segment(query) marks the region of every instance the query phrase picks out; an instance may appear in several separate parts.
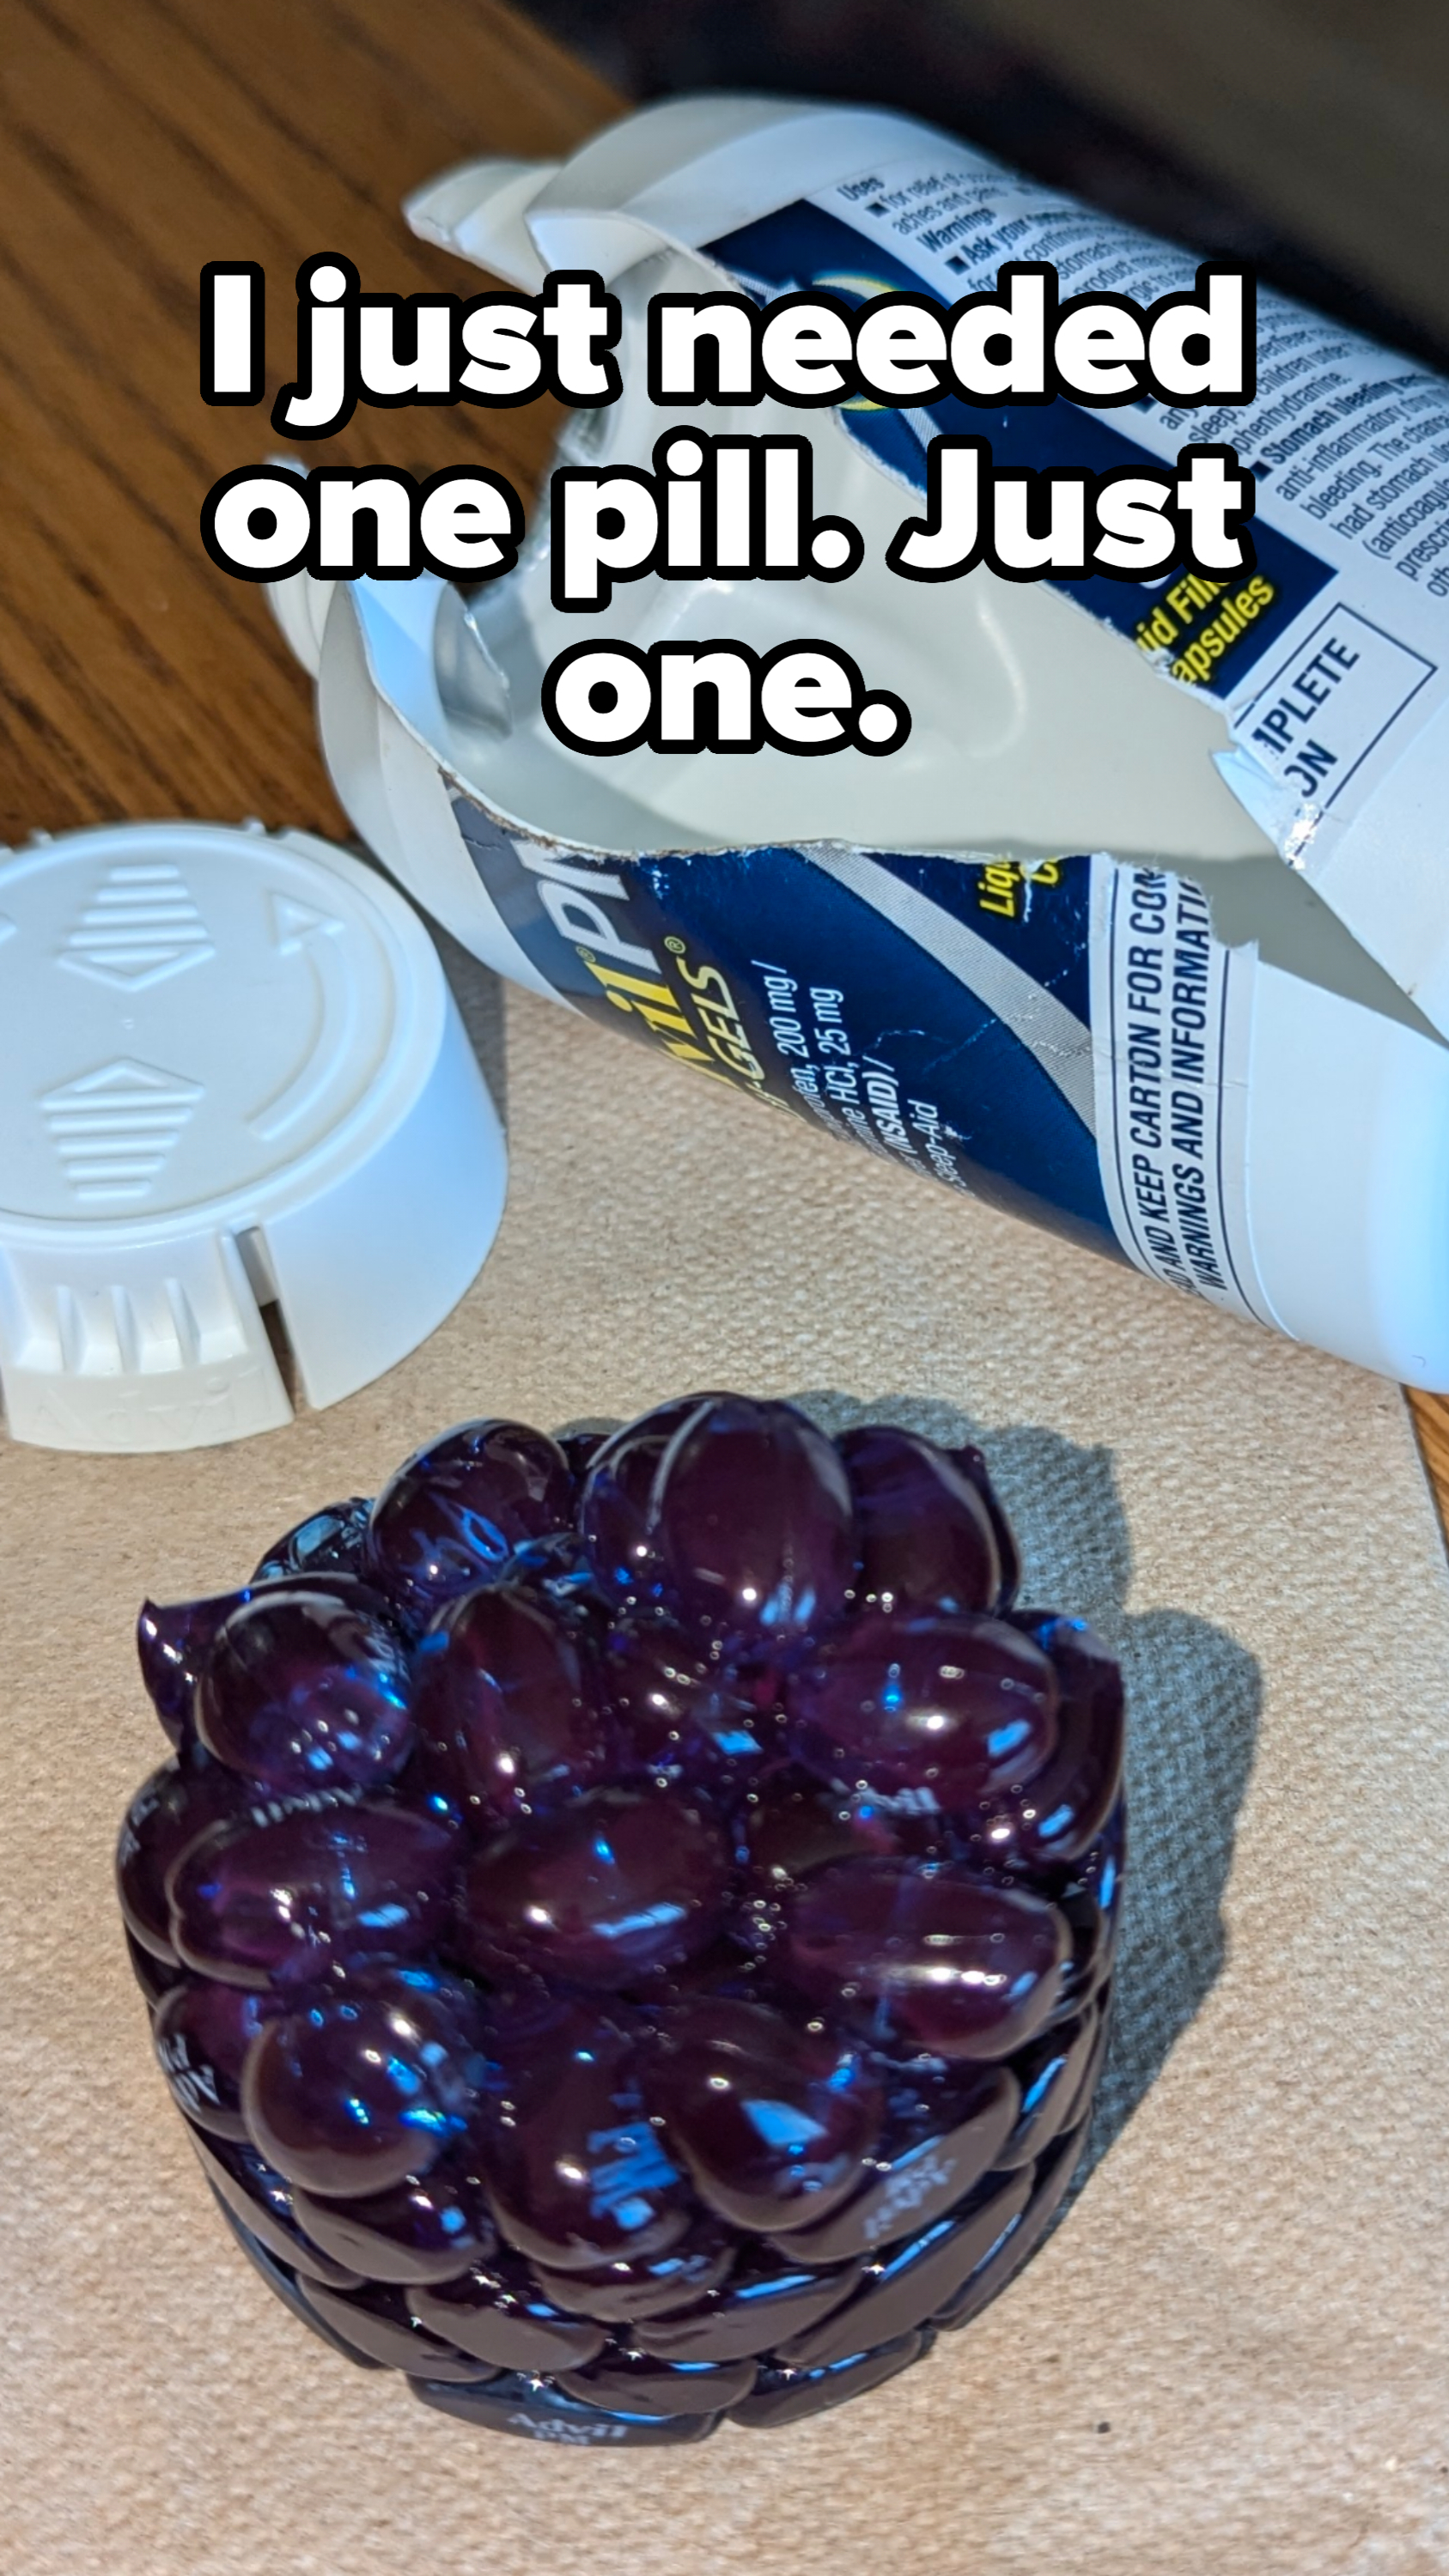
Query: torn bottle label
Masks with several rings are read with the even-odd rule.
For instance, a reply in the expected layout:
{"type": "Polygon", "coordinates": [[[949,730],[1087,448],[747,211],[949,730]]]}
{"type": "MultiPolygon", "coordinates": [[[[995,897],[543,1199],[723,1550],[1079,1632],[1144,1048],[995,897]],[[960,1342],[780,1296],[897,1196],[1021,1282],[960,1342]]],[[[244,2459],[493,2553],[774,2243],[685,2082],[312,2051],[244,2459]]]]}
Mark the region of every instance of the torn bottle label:
{"type": "MultiPolygon", "coordinates": [[[[616,587],[605,639],[646,654],[662,634],[693,649],[814,633],[900,692],[913,717],[905,758],[807,761],[638,746],[592,760],[550,732],[541,689],[553,662],[601,625],[554,603],[543,522],[507,578],[464,599],[436,580],[278,585],[277,614],[318,684],[323,749],[353,823],[390,869],[477,955],[519,983],[902,1166],[1030,1217],[1221,1308],[1427,1388],[1449,1384],[1449,948],[1444,819],[1449,733],[1442,669],[1449,573],[1449,386],[1272,294],[1262,297],[1251,403],[1026,403],[898,409],[848,396],[809,419],[815,506],[856,528],[866,551],[848,579],[807,583],[648,571],[616,587]],[[928,442],[953,420],[1013,467],[1174,464],[1182,447],[1232,446],[1257,479],[1256,562],[1233,579],[1012,581],[991,568],[912,585],[890,571],[902,516],[918,516],[928,442]]],[[[996,287],[1008,262],[1054,265],[1063,297],[1127,295],[1136,307],[1199,292],[1193,257],[1018,179],[957,142],[874,110],[715,97],[660,102],[548,169],[487,162],[445,175],[409,206],[416,230],[533,293],[549,269],[592,267],[620,297],[628,359],[619,402],[569,425],[560,454],[570,468],[637,473],[681,417],[654,397],[643,361],[652,296],[827,294],[859,306],[892,287],[952,302],[996,287]]],[[[800,411],[743,397],[709,413],[725,440],[800,433],[800,411]]]]}
{"type": "MultiPolygon", "coordinates": [[[[1256,396],[1247,404],[1172,406],[1148,397],[1108,415],[1065,401],[979,410],[950,396],[910,412],[848,401],[838,414],[847,433],[912,488],[925,490],[925,444],[942,432],[986,435],[998,466],[1107,468],[1173,462],[1183,442],[1229,441],[1256,479],[1255,573],[1219,581],[1181,572],[1155,584],[1067,579],[1052,585],[1136,643],[1172,679],[1221,701],[1237,748],[1218,760],[1225,782],[1291,865],[1303,870],[1365,946],[1442,1028],[1449,1013],[1449,963],[1443,963],[1449,882],[1416,865],[1405,845],[1422,837],[1424,802],[1443,776],[1449,709],[1449,386],[1441,377],[1268,290],[1258,294],[1256,396]]],[[[1004,261],[1050,260],[1066,294],[1125,294],[1141,305],[1193,282],[1190,256],[945,142],[857,173],[703,244],[708,256],[760,301],[807,286],[856,305],[890,289],[924,290],[946,304],[993,289],[1004,261]]]]}
{"type": "Polygon", "coordinates": [[[1245,1060],[1253,960],[1213,938],[1204,897],[1185,880],[1083,856],[1062,857],[1028,876],[1018,865],[782,848],[603,861],[507,833],[471,798],[454,803],[463,838],[503,924],[561,999],[708,1075],[792,1110],[888,1159],[1105,1252],[1235,1312],[1270,1317],[1253,1275],[1241,1189],[1241,1150],[1223,1107],[1225,1062],[1245,1060]]]}
{"type": "MultiPolygon", "coordinates": [[[[1259,515],[1251,529],[1257,570],[1219,580],[1181,570],[1158,581],[1122,582],[1100,574],[1047,582],[1163,662],[1173,676],[1227,695],[1240,668],[1255,667],[1333,577],[1331,566],[1259,515]]],[[[709,254],[761,303],[797,289],[815,288],[852,307],[894,290],[938,293],[943,301],[995,287],[997,259],[1049,256],[1032,246],[1032,235],[1011,230],[1006,208],[990,222],[969,259],[957,253],[911,265],[884,235],[900,228],[887,211],[887,196],[912,193],[899,187],[862,205],[853,199],[849,221],[824,201],[795,203],[707,247],[709,254]],[[860,214],[875,219],[871,235],[857,227],[860,214]]],[[[1104,474],[1174,462],[1179,444],[1228,433],[1200,429],[1195,412],[1168,448],[1134,434],[1143,413],[1160,409],[1146,398],[1126,412],[1093,411],[1064,399],[981,408],[948,394],[922,408],[896,410],[858,398],[840,405],[841,425],[878,463],[924,494],[927,444],[938,435],[984,436],[996,468],[1070,468],[1104,474]]],[[[1125,290],[1149,300],[1166,289],[1142,277],[1125,290]]],[[[1099,281],[1087,271],[1070,278],[1071,292],[1091,292],[1099,281]]],[[[847,186],[826,196],[850,198],[847,186]]]]}

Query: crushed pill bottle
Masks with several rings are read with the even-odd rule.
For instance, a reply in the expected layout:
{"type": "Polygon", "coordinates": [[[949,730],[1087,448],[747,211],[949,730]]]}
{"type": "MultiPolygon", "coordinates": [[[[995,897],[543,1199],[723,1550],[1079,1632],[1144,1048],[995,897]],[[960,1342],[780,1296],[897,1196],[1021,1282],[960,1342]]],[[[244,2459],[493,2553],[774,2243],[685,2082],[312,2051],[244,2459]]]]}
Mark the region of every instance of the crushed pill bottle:
{"type": "Polygon", "coordinates": [[[546,508],[508,574],[467,596],[440,579],[275,582],[276,616],[317,683],[320,737],[343,804],[375,854],[459,939],[501,973],[948,1186],[1027,1216],[1221,1308],[1428,1389],[1449,1384],[1449,383],[1272,293],[1258,296],[1256,397],[1237,406],[930,403],[929,407],[659,406],[646,390],[647,303],[660,292],[821,290],[852,306],[897,287],[942,303],[994,287],[1005,260],[1050,259],[1066,293],[1118,292],[1143,305],[1196,282],[1191,256],[1073,203],[908,118],[862,109],[714,97],[666,102],[605,131],[559,168],[482,162],[442,177],[408,206],[414,230],[529,293],[553,270],[593,269],[622,304],[621,399],[569,419],[557,461],[647,467],[667,430],[809,435],[815,512],[848,518],[865,540],[859,569],[833,581],[642,577],[618,584],[604,617],[553,606],[546,508]],[[926,446],[940,431],[986,435],[997,465],[1161,468],[1187,443],[1229,443],[1257,480],[1251,576],[1008,581],[986,567],[923,585],[886,570],[886,549],[927,488],[926,446]],[[910,738],[888,758],[630,749],[605,760],[568,747],[543,720],[543,673],[579,640],[708,642],[727,635],[761,654],[802,635],[839,647],[911,709],[910,738]]]}

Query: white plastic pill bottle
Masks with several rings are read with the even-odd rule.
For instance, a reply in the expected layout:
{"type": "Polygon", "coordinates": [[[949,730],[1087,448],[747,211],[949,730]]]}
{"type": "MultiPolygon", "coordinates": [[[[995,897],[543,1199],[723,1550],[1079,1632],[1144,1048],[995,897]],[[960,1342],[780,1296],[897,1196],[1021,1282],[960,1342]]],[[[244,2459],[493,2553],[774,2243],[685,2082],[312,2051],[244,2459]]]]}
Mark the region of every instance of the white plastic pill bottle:
{"type": "Polygon", "coordinates": [[[1251,404],[1007,405],[660,407],[645,384],[646,308],[659,291],[816,289],[854,305],[898,287],[946,304],[994,288],[1006,260],[1050,259],[1066,293],[1117,292],[1143,305],[1196,282],[1192,256],[1092,212],[905,118],[863,110],[717,98],[667,102],[606,131],[560,168],[480,163],[436,181],[408,207],[415,229],[530,293],[550,270],[593,269],[622,302],[622,398],[570,419],[559,461],[647,466],[667,429],[810,434],[815,513],[848,517],[865,540],[860,569],[839,580],[645,576],[618,584],[602,617],[552,606],[546,509],[510,574],[465,596],[437,578],[274,585],[278,619],[318,681],[321,739],[344,805],[379,857],[467,946],[504,974],[928,1176],[1031,1217],[1212,1303],[1427,1389],[1449,1384],[1449,383],[1272,293],[1258,296],[1256,393],[1251,404]],[[1008,581],[986,568],[923,585],[884,568],[894,532],[921,508],[929,440],[962,429],[989,437],[996,464],[1161,467],[1187,443],[1227,442],[1257,478],[1252,577],[1008,581]],[[605,759],[566,748],[542,717],[544,672],[585,634],[638,645],[735,637],[759,653],[803,635],[834,643],[911,708],[910,740],[889,756],[635,749],[605,759]]]}

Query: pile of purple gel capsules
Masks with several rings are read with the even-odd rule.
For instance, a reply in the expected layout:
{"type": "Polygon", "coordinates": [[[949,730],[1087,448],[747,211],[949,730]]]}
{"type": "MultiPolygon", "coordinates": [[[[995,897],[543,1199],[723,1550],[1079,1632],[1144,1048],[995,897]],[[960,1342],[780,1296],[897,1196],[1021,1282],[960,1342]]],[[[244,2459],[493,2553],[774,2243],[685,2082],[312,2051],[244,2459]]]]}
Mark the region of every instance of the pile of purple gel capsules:
{"type": "Polygon", "coordinates": [[[160,2061],[213,2190],[242,2247],[293,2312],[351,2360],[404,2371],[420,2399],[466,2421],[563,2443],[662,2443],[789,2423],[881,2383],[983,2309],[1039,2243],[1072,2178],[1104,2049],[1123,1851],[1121,1674],[1082,1620],[1018,1606],[1019,1555],[981,1454],[872,1424],[833,1441],[791,1405],[712,1393],[665,1404],[611,1435],[553,1438],[506,1420],[463,1424],[405,1462],[378,1497],[321,1510],[278,1542],[239,1592],[141,1615],[143,1676],[175,1752],[132,1801],[117,1852],[120,1899],[160,2061]]]}

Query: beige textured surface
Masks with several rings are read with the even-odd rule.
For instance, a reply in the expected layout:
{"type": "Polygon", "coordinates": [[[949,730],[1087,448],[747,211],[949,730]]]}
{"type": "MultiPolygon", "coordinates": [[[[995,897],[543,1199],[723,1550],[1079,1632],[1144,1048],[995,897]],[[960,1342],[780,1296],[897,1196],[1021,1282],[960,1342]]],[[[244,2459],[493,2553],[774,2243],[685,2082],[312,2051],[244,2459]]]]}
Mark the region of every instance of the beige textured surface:
{"type": "Polygon", "coordinates": [[[507,1055],[515,1187],[498,1249],[468,1300],[426,1349],[361,1397],[247,1446],[164,1461],[81,1460],[0,1448],[6,1698],[0,1746],[0,2566],[18,2576],[264,2576],[746,2576],[1021,2576],[1438,2576],[1449,2564],[1449,2148],[1442,1874],[1449,1827],[1444,1707],[1449,1601],[1440,1539],[1398,1391],[1197,1309],[687,1078],[533,1001],[512,997],[507,1055]],[[122,1804],[162,1748],[135,1679],[127,1630],[138,1595],[219,1588],[309,1503],[372,1484],[421,1435],[471,1411],[505,1410],[556,1426],[713,1381],[977,1426],[1026,1527],[1034,1587],[1089,1611],[1120,1641],[1132,1674],[1135,1865],[1119,2029],[1091,2181],[1035,2266],[981,2322],[873,2399],[776,2436],[725,2431],[698,2450],[581,2456],[480,2434],[416,2407],[396,2381],[354,2372],[295,2327],[225,2239],[153,2067],[113,1915],[109,1857],[122,1804]]]}

